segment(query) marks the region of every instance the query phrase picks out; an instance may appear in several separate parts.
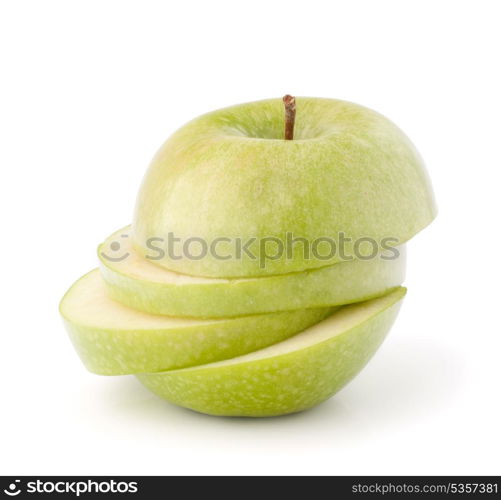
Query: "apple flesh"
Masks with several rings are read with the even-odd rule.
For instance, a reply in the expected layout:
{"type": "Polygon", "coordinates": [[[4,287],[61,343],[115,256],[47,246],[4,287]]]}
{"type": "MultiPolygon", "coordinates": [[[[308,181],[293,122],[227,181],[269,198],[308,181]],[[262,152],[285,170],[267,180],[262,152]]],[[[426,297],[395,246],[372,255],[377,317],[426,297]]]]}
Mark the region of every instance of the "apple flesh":
{"type": "Polygon", "coordinates": [[[385,260],[380,256],[368,261],[356,260],[344,262],[318,269],[283,275],[244,279],[225,279],[192,277],[166,270],[141,257],[132,247],[129,226],[110,236],[99,248],[98,252],[101,263],[101,272],[107,286],[110,297],[132,308],[153,314],[163,314],[172,316],[206,318],[229,317],[297,309],[338,305],[362,301],[381,295],[402,284],[405,276],[405,246],[398,247],[399,257],[392,260],[385,260]],[[119,248],[115,250],[113,245],[119,242],[119,248]]]}
{"type": "Polygon", "coordinates": [[[342,307],[320,323],[288,339],[266,348],[232,359],[195,367],[158,373],[138,375],[138,379],[148,388],[159,396],[178,405],[208,414],[226,416],[247,416],[260,417],[281,415],[305,410],[327,399],[339,390],[361,370],[381,344],[395,319],[406,290],[400,288],[384,296],[364,302],[342,307]]]}
{"type": "MultiPolygon", "coordinates": [[[[431,186],[421,157],[406,135],[387,118],[367,108],[345,101],[316,98],[298,98],[294,140],[283,140],[284,112],[282,99],[274,99],[238,105],[209,113],[190,122],[171,136],[155,156],[146,174],[138,195],[133,223],[133,241],[141,256],[149,254],[148,242],[152,237],[167,242],[170,234],[180,239],[179,247],[191,238],[199,238],[209,245],[220,239],[216,253],[209,252],[201,259],[188,258],[185,252],[167,253],[156,263],[170,270],[189,275],[221,278],[244,277],[284,274],[327,266],[343,260],[339,252],[330,252],[331,244],[320,245],[318,255],[305,259],[303,244],[287,245],[287,234],[306,240],[311,248],[322,238],[330,238],[339,249],[341,236],[347,241],[342,245],[346,254],[355,255],[358,242],[368,238],[381,245],[384,238],[391,238],[398,244],[403,244],[432,221],[436,212],[431,186]],[[238,258],[234,247],[237,237],[242,243],[250,242],[249,251],[238,258]],[[270,237],[290,248],[290,254],[279,252],[278,245],[262,246],[270,237]],[[223,261],[220,256],[231,257],[223,261]]],[[[189,253],[195,254],[199,248],[195,245],[189,253]]]]}
{"type": "Polygon", "coordinates": [[[126,307],[112,300],[106,292],[105,285],[97,269],[84,276],[73,285],[61,301],[60,311],[71,340],[84,364],[91,372],[104,375],[117,375],[156,371],[191,366],[234,357],[253,351],[283,340],[322,320],[332,312],[333,308],[318,308],[216,320],[202,320],[149,315],[126,307]]]}

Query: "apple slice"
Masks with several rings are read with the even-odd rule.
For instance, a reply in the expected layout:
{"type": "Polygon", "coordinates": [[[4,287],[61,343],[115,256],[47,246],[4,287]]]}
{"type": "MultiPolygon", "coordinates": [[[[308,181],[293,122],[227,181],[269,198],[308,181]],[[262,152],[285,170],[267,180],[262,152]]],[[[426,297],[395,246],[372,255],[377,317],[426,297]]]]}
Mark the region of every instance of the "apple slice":
{"type": "Polygon", "coordinates": [[[405,288],[400,288],[384,296],[361,303],[343,307],[322,322],[286,340],[263,349],[233,359],[185,369],[152,374],[142,374],[137,377],[144,385],[156,394],[178,405],[208,414],[230,416],[273,416],[296,412],[309,408],[325,400],[339,390],[363,368],[382,342],[397,315],[400,304],[406,292],[405,288]]]}
{"type": "Polygon", "coordinates": [[[101,271],[111,297],[127,306],[153,314],[164,314],[173,316],[206,318],[228,317],[306,308],[332,306],[362,301],[381,295],[402,284],[405,274],[405,246],[398,247],[399,257],[389,261],[379,256],[371,260],[352,260],[314,270],[282,275],[245,279],[224,279],[195,277],[176,273],[163,268],[140,256],[133,248],[130,227],[126,227],[110,236],[98,249],[101,265],[101,271]]]}
{"type": "Polygon", "coordinates": [[[155,371],[190,366],[230,358],[253,351],[283,340],[322,320],[332,312],[333,308],[319,308],[218,320],[201,320],[150,315],[127,308],[109,298],[103,281],[97,268],[83,277],[74,284],[61,301],[60,310],[70,337],[82,361],[91,372],[106,375],[116,375],[155,371]]]}

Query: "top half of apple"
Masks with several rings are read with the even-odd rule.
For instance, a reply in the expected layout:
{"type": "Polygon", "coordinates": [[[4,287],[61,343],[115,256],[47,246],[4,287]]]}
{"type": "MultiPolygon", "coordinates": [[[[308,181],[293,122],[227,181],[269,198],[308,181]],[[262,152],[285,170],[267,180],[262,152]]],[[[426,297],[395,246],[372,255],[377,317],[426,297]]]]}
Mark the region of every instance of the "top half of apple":
{"type": "Polygon", "coordinates": [[[210,277],[246,277],[294,272],[330,265],[343,259],[340,250],[345,254],[355,253],[360,242],[369,245],[391,239],[394,244],[402,244],[431,222],[436,212],[431,186],[421,157],[406,135],[388,119],[376,112],[356,104],[339,100],[318,98],[297,98],[294,140],[284,140],[284,106],[281,99],[272,99],[233,106],[198,117],[181,128],[166,141],[154,158],[146,174],[138,195],[133,223],[133,239],[136,249],[145,254],[152,254],[152,247],[158,248],[156,263],[171,270],[192,275],[210,277]]]}

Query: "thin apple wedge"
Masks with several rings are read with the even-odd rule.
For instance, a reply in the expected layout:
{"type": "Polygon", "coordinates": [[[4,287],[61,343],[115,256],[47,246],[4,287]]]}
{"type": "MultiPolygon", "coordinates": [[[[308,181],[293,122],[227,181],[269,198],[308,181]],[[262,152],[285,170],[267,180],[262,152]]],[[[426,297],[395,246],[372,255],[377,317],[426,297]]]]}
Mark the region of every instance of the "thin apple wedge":
{"type": "Polygon", "coordinates": [[[290,274],[244,279],[223,279],[194,277],[169,271],[140,256],[133,248],[129,226],[113,234],[100,246],[98,251],[101,262],[101,273],[107,285],[109,295],[114,299],[132,308],[153,314],[162,314],[180,317],[217,318],[347,304],[370,299],[384,294],[402,284],[405,276],[405,246],[398,247],[399,257],[391,259],[379,257],[368,260],[352,260],[318,269],[290,274]]]}
{"type": "Polygon", "coordinates": [[[74,284],[61,301],[60,310],[70,337],[82,361],[91,372],[106,375],[114,375],[146,372],[191,366],[234,357],[253,351],[283,340],[320,321],[330,314],[333,308],[319,308],[218,320],[201,320],[149,315],[129,308],[109,298],[103,281],[97,268],[83,277],[74,284]]]}
{"type": "Polygon", "coordinates": [[[180,406],[209,414],[227,416],[251,416],[260,417],[281,415],[305,410],[327,399],[339,390],[362,369],[383,341],[397,315],[402,300],[406,292],[406,288],[400,288],[382,297],[343,307],[318,324],[286,340],[255,352],[228,360],[180,370],[138,375],[138,379],[155,394],[180,406]]]}

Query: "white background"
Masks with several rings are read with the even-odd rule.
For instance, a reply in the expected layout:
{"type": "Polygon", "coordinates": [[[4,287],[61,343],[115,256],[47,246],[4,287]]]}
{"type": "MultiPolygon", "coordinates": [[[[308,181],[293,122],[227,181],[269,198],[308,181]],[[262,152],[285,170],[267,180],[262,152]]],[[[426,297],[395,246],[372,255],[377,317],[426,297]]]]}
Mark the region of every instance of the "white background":
{"type": "Polygon", "coordinates": [[[501,161],[500,3],[496,1],[256,1],[40,1],[6,0],[0,6],[0,201],[1,205],[0,474],[500,474],[501,369],[500,270],[501,161]],[[438,219],[409,244],[408,297],[390,337],[363,373],[337,396],[311,411],[289,417],[257,420],[207,417],[171,406],[147,392],[132,377],[104,378],[86,372],[69,343],[58,315],[58,301],[74,280],[96,265],[95,247],[106,235],[130,222],[136,191],[150,158],[166,137],[186,121],[206,111],[249,100],[280,96],[286,93],[347,99],[377,109],[401,126],[421,150],[433,180],[440,211],[438,219]]]}

